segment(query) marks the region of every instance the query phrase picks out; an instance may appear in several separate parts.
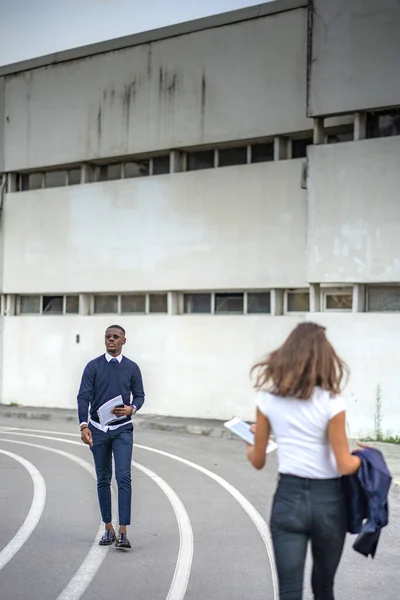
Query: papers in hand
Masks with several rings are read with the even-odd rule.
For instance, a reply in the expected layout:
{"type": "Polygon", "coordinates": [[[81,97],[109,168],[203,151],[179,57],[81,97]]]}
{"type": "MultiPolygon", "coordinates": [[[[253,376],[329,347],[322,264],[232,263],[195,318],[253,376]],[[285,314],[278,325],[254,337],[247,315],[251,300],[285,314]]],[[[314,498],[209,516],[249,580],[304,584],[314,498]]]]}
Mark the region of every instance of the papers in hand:
{"type": "MultiPolygon", "coordinates": [[[[247,423],[242,421],[238,418],[234,418],[224,423],[225,427],[250,444],[254,445],[255,438],[254,434],[247,423]]],[[[266,450],[267,454],[277,449],[277,444],[273,440],[269,440],[266,450]]]]}
{"type": "Polygon", "coordinates": [[[127,418],[125,416],[118,417],[111,412],[114,408],[123,405],[123,399],[121,395],[109,400],[98,409],[98,415],[100,423],[103,427],[108,425],[110,422],[119,420],[127,418]]]}

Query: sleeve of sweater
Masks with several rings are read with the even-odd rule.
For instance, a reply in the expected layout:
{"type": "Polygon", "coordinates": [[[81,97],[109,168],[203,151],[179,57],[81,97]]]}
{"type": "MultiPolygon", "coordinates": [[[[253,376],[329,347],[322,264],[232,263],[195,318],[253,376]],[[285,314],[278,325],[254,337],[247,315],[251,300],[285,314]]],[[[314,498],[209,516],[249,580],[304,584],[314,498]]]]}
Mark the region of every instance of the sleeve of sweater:
{"type": "Polygon", "coordinates": [[[133,397],[132,404],[138,411],[141,408],[145,400],[145,396],[144,392],[141,372],[139,367],[135,363],[135,367],[131,379],[130,389],[133,397]]]}
{"type": "Polygon", "coordinates": [[[95,371],[94,367],[92,363],[88,363],[85,368],[83,373],[79,390],[77,398],[78,410],[78,415],[79,423],[87,423],[88,421],[89,410],[90,404],[92,400],[94,387],[95,375],[95,371]]]}

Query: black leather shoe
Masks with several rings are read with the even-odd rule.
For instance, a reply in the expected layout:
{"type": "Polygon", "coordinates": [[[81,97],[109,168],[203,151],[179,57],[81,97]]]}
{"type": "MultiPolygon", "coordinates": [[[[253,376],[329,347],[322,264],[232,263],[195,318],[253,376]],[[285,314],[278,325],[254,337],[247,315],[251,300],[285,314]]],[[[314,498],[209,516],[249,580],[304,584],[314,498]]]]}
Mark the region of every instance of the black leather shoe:
{"type": "Polygon", "coordinates": [[[118,548],[126,549],[130,549],[131,547],[131,545],[125,533],[120,533],[116,541],[115,546],[118,548]]]}
{"type": "Polygon", "coordinates": [[[110,545],[115,542],[116,538],[115,531],[111,529],[106,529],[104,533],[99,542],[100,547],[101,546],[106,546],[110,545]]]}

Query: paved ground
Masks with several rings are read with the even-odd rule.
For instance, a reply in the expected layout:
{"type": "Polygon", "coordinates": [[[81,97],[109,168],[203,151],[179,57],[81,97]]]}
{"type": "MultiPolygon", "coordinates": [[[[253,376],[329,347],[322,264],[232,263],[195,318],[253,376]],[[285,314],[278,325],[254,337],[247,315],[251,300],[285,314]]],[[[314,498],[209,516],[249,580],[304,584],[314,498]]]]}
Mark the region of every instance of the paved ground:
{"type": "MultiPolygon", "coordinates": [[[[134,509],[130,537],[134,547],[129,553],[97,546],[100,521],[90,451],[80,443],[75,423],[53,418],[44,421],[37,419],[6,418],[0,412],[0,510],[2,526],[0,530],[0,599],[5,600],[90,600],[125,597],[147,600],[258,600],[274,600],[273,572],[268,557],[268,531],[263,518],[267,520],[276,477],[276,457],[273,453],[265,470],[258,473],[245,461],[242,443],[223,438],[189,435],[180,431],[152,431],[143,427],[136,431],[133,474],[134,480],[134,509]]],[[[376,560],[367,560],[354,552],[349,539],[337,579],[337,600],[396,600],[400,587],[400,576],[398,568],[398,538],[400,530],[400,498],[393,496],[391,502],[391,525],[383,531],[376,560]]],[[[311,596],[307,580],[305,599],[311,596]]]]}

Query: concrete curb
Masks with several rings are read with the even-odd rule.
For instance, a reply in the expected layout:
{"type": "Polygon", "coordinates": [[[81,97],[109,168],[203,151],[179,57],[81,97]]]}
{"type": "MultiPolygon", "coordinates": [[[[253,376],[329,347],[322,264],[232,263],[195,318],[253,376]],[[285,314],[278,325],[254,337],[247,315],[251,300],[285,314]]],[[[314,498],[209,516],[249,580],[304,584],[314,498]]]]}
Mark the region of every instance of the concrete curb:
{"type": "MultiPolygon", "coordinates": [[[[213,438],[214,439],[225,439],[240,442],[239,438],[224,428],[223,421],[213,420],[208,420],[173,417],[168,417],[156,415],[141,415],[134,418],[134,427],[140,430],[174,432],[213,438]]],[[[0,405],[0,426],[4,418],[11,418],[25,420],[64,421],[72,423],[77,423],[77,417],[76,410],[72,409],[48,409],[32,407],[33,408],[12,406],[0,405]]],[[[393,480],[390,492],[390,496],[400,499],[400,480],[397,467],[396,474],[393,480]]],[[[397,463],[400,464],[400,447],[398,447],[398,456],[397,463]]],[[[383,449],[386,444],[379,444],[379,448],[383,449]]],[[[393,449],[393,445],[389,444],[387,446],[393,449]]]]}

